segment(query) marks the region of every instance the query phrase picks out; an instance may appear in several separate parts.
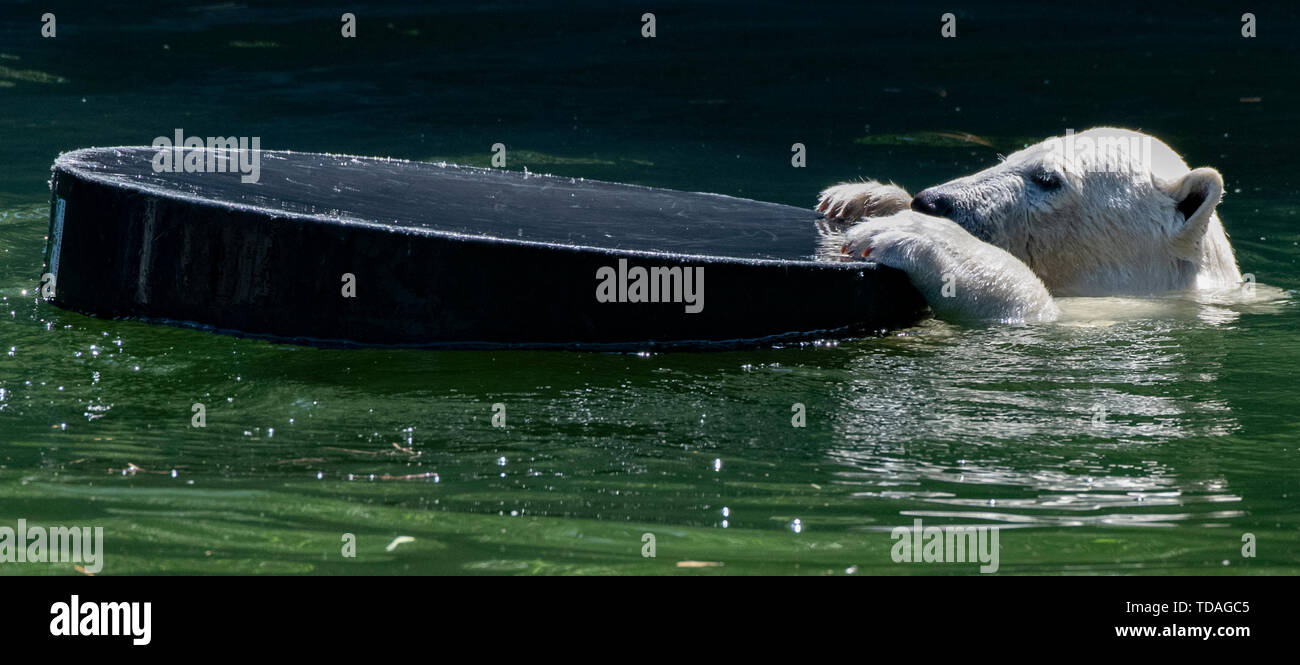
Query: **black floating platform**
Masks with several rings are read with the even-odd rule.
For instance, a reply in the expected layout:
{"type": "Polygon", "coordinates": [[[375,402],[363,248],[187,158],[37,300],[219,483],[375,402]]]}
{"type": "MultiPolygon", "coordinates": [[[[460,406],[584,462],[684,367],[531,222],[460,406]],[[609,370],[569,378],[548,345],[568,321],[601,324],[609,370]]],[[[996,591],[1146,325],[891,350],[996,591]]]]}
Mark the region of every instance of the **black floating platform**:
{"type": "Polygon", "coordinates": [[[552,347],[634,349],[744,344],[847,335],[911,324],[922,315],[926,304],[901,272],[864,262],[815,262],[818,234],[810,210],[723,196],[445,164],[307,153],[261,151],[259,180],[245,184],[237,172],[155,172],[155,147],[85,149],[63,154],[54,164],[47,270],[56,276],[55,305],[96,316],[143,320],[306,344],[432,347],[552,347]],[[616,300],[620,278],[628,301],[647,294],[636,268],[651,270],[663,289],[654,302],[601,302],[597,292],[616,300]],[[677,276],[703,268],[703,302],[676,295],[677,276]],[[344,297],[350,283],[356,297],[344,297]]]}

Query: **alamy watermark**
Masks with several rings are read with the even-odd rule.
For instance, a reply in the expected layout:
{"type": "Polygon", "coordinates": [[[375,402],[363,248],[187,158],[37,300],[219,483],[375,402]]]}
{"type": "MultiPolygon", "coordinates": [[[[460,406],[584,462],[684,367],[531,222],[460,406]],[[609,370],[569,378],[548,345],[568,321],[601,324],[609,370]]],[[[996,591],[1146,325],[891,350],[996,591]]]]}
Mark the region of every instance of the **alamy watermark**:
{"type": "Polygon", "coordinates": [[[1078,136],[1073,129],[1067,129],[1064,137],[1054,137],[1046,140],[1047,160],[1062,164],[1081,164],[1094,171],[1126,173],[1149,172],[1153,166],[1152,136],[1135,134],[1131,135],[1112,135],[1078,136]]]}
{"type": "Polygon", "coordinates": [[[106,602],[82,601],[78,595],[72,595],[67,603],[57,602],[51,605],[50,613],[53,617],[50,623],[50,635],[55,636],[127,636],[132,638],[132,644],[139,646],[148,645],[151,641],[151,602],[106,602]]]}
{"type": "Polygon", "coordinates": [[[999,567],[999,528],[986,526],[965,526],[923,527],[922,519],[916,518],[912,527],[899,526],[892,530],[890,538],[897,541],[891,549],[891,559],[897,563],[980,563],[980,573],[996,573],[999,567]]]}
{"type": "Polygon", "coordinates": [[[28,526],[26,519],[18,519],[16,529],[8,526],[0,526],[0,563],[81,563],[86,573],[93,574],[100,572],[103,567],[103,527],[56,527],[28,526]]]}
{"type": "Polygon", "coordinates": [[[185,136],[182,129],[176,128],[173,137],[159,136],[153,140],[152,147],[159,149],[152,162],[154,171],[158,173],[167,172],[236,172],[241,173],[241,183],[256,183],[260,178],[260,137],[211,137],[185,136]]]}
{"type": "Polygon", "coordinates": [[[685,313],[693,314],[701,312],[704,307],[704,266],[645,267],[639,266],[629,266],[627,259],[619,259],[617,269],[611,266],[601,266],[596,272],[596,301],[603,303],[685,303],[685,313]]]}

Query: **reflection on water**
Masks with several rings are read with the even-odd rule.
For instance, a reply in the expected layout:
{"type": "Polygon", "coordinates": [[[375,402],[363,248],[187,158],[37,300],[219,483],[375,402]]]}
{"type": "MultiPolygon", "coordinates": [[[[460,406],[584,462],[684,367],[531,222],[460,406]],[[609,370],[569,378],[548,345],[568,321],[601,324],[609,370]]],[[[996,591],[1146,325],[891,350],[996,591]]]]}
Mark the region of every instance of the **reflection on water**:
{"type": "Polygon", "coordinates": [[[1291,303],[1287,294],[1276,288],[1252,284],[1252,288],[1148,298],[1062,298],[1063,320],[1049,324],[960,328],[933,320],[880,341],[852,362],[852,381],[834,418],[837,445],[830,458],[851,468],[836,475],[860,499],[882,498],[933,506],[900,511],[906,515],[963,520],[987,520],[1016,525],[1152,525],[1192,519],[1215,520],[1240,516],[1241,510],[1222,510],[1211,504],[1241,502],[1222,475],[1180,469],[1176,459],[1142,459],[1141,447],[1178,439],[1223,437],[1241,429],[1228,402],[1216,388],[1227,353],[1222,338],[1243,314],[1278,314],[1291,303]]]}

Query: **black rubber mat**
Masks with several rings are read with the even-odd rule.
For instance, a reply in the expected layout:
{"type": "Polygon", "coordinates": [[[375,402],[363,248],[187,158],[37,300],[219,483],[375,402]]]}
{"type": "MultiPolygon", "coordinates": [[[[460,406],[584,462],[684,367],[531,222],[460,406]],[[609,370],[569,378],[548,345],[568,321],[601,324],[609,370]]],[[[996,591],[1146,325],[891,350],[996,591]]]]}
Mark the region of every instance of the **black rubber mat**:
{"type": "MultiPolygon", "coordinates": [[[[168,323],[300,343],[436,347],[557,347],[640,348],[750,344],[789,339],[844,336],[910,324],[922,315],[926,304],[901,272],[871,264],[814,261],[819,237],[811,210],[724,196],[446,164],[293,152],[260,151],[256,182],[241,172],[157,171],[155,147],[85,149],[64,154],[55,161],[47,270],[56,276],[55,305],[93,315],[168,323]]],[[[205,165],[238,163],[235,151],[215,150],[205,165]]]]}

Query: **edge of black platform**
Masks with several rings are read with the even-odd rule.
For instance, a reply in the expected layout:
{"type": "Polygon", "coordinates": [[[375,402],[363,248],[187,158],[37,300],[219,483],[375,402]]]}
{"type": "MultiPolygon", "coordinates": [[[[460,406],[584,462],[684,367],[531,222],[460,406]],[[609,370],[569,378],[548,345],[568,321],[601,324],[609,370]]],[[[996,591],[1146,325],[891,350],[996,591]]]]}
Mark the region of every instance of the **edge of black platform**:
{"type": "MultiPolygon", "coordinates": [[[[460,241],[544,247],[550,249],[587,251],[630,257],[773,266],[812,266],[821,269],[854,270],[888,268],[872,262],[852,261],[836,262],[784,259],[762,259],[601,247],[587,245],[530,240],[463,233],[415,226],[393,226],[351,217],[325,217],[236,202],[227,202],[199,196],[188,196],[181,192],[151,186],[145,183],[122,181],[92,170],[64,163],[64,159],[78,153],[106,150],[143,150],[143,146],[113,146],[84,148],[61,153],[51,168],[53,174],[61,169],[70,175],[111,187],[134,190],[148,195],[205,205],[215,205],[230,209],[307,222],[365,227],[389,233],[442,237],[460,241]]],[[[409,164],[436,164],[494,175],[520,173],[507,170],[456,164],[451,162],[424,162],[406,159],[329,153],[296,152],[291,150],[276,150],[286,154],[320,155],[336,158],[350,158],[409,164]]],[[[716,193],[679,190],[666,190],[649,186],[584,178],[584,182],[654,191],[678,191],[689,194],[728,199],[767,206],[786,207],[781,204],[716,193]]],[[[548,178],[562,178],[553,174],[530,173],[529,177],[548,178]]],[[[815,214],[809,212],[809,220],[815,219],[815,214]]]]}

